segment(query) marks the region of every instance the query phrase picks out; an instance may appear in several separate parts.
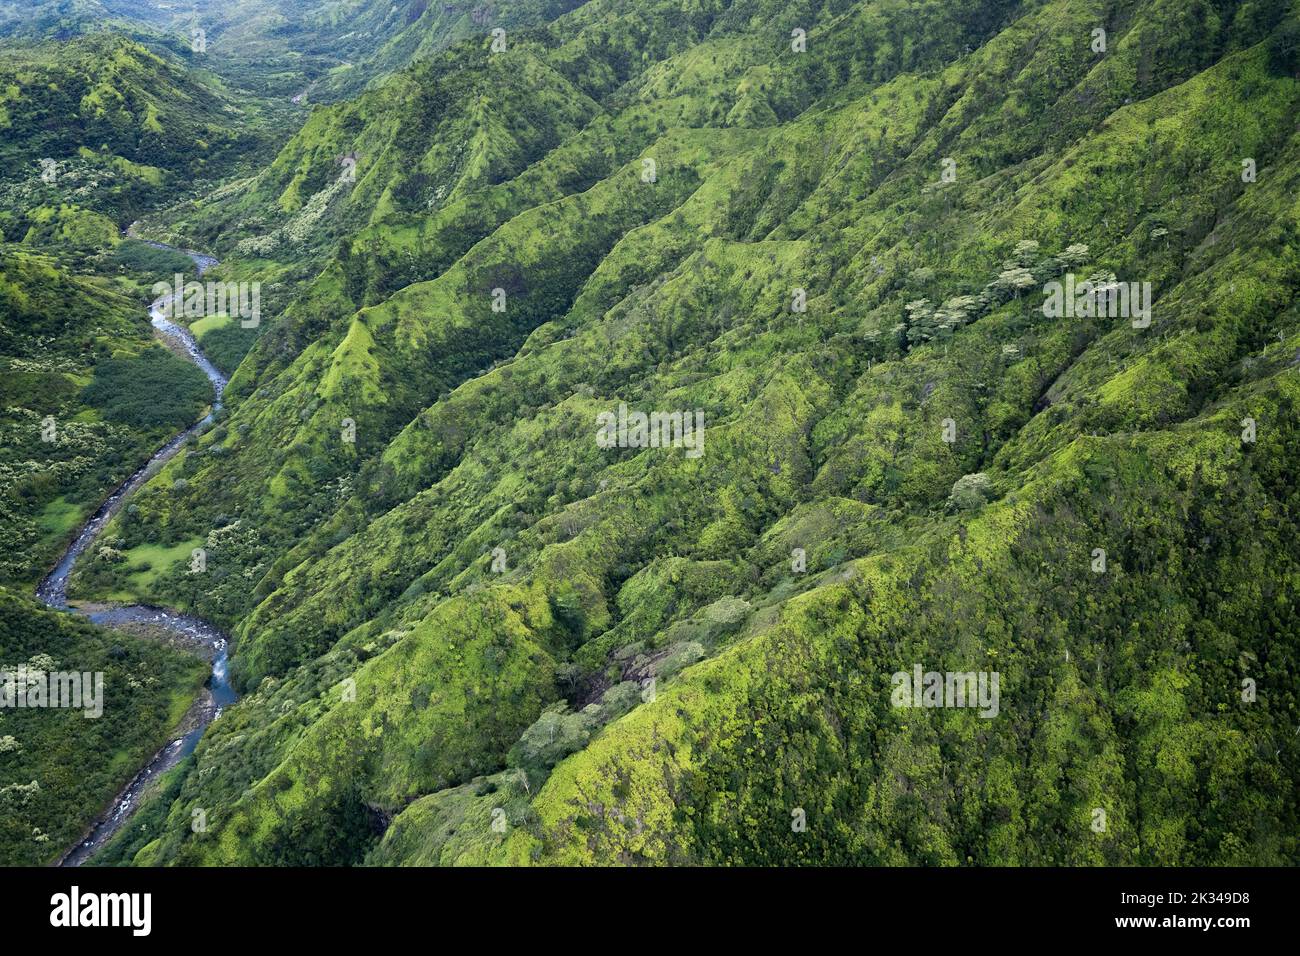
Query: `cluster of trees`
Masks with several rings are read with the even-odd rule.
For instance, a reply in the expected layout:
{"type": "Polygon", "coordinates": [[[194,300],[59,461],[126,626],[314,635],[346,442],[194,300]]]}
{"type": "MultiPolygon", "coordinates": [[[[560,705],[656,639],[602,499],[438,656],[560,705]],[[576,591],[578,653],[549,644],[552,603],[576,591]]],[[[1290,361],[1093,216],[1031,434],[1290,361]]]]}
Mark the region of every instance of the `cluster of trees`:
{"type": "Polygon", "coordinates": [[[197,421],[203,408],[212,401],[211,386],[203,372],[193,364],[173,355],[163,347],[154,345],[131,357],[110,357],[95,364],[93,380],[80,395],[81,401],[100,410],[106,419],[150,430],[160,429],[175,431],[197,421]]]}
{"type": "MultiPolygon", "coordinates": [[[[1073,243],[1054,256],[1041,255],[1039,244],[1036,240],[1020,240],[1015,245],[1011,257],[1003,262],[997,275],[977,293],[952,296],[936,307],[926,298],[909,301],[904,307],[905,319],[891,330],[902,346],[909,348],[933,340],[943,341],[952,337],[956,330],[1009,301],[1029,297],[1031,308],[1042,305],[1030,295],[1035,288],[1041,290],[1045,282],[1065,272],[1081,268],[1089,261],[1090,253],[1087,244],[1073,243]]],[[[934,281],[933,270],[919,270],[911,276],[911,281],[921,283],[934,281]]],[[[868,337],[874,342],[880,342],[879,332],[872,331],[868,337]]]]}

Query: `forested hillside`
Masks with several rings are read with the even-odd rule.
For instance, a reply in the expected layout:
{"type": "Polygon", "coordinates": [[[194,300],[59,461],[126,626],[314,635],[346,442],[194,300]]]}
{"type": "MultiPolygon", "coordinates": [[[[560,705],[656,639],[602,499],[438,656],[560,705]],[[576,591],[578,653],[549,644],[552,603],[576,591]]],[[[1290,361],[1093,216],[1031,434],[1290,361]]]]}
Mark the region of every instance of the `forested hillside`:
{"type": "Polygon", "coordinates": [[[336,101],[357,95],[369,84],[419,60],[434,56],[456,41],[478,37],[495,27],[515,29],[542,24],[580,5],[583,0],[459,0],[437,3],[426,0],[203,0],[182,4],[157,0],[0,0],[0,40],[61,40],[101,33],[127,36],[161,53],[169,52],[249,94],[303,105],[336,101]],[[202,51],[192,49],[196,31],[202,36],[202,51]]]}
{"type": "Polygon", "coordinates": [[[188,609],[234,630],[233,674],[244,693],[104,859],[141,864],[770,863],[923,864],[1263,864],[1300,858],[1297,427],[1300,14],[1292,4],[1229,0],[596,0],[537,7],[532,26],[493,37],[489,22],[422,39],[428,54],[355,98],[316,109],[268,167],[168,221],[178,238],[221,255],[232,274],[276,276],[292,293],[233,377],[219,425],[172,461],[109,528],[117,550],[173,555],[142,577],[102,552],[82,560],[73,596],[124,596],[188,609]],[[998,714],[891,706],[891,675],[915,668],[1000,674],[998,714]],[[620,407],[703,414],[700,449],[601,446],[596,423],[620,407]],[[1048,289],[1076,281],[1149,284],[1151,309],[1121,316],[1047,315],[1048,289]],[[205,546],[208,573],[190,574],[180,556],[205,546]]]}
{"type": "Polygon", "coordinates": [[[6,867],[52,863],[83,835],[87,822],[132,778],[136,767],[156,751],[189,706],[204,679],[205,669],[199,660],[153,641],[109,632],[67,615],[50,612],[31,599],[0,587],[0,665],[8,674],[21,667],[29,674],[99,672],[103,684],[97,704],[103,711],[94,719],[85,719],[81,709],[63,710],[4,709],[0,714],[0,861],[6,867]]]}
{"type": "Polygon", "coordinates": [[[116,238],[113,222],[125,226],[146,211],[207,185],[208,191],[242,164],[255,167],[282,137],[266,125],[266,105],[228,93],[219,83],[194,75],[173,54],[157,54],[115,32],[102,32],[67,40],[0,44],[0,192],[4,199],[0,228],[8,241],[66,241],[70,231],[81,245],[102,245],[116,238]]]}

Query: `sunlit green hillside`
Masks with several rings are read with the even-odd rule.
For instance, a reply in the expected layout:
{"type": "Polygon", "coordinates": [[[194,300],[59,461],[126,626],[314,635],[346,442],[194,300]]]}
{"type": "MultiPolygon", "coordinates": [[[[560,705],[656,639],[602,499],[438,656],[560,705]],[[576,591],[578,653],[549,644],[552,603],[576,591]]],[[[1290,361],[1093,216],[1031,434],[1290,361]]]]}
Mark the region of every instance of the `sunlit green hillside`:
{"type": "MultiPolygon", "coordinates": [[[[831,0],[827,2],[594,0],[493,45],[489,26],[348,101],[317,109],[276,158],[226,201],[194,205],[177,229],[252,274],[309,274],[233,378],[222,423],[166,469],[110,531],[127,548],[206,540],[211,574],[160,573],[138,597],[189,608],[235,630],[234,672],[246,696],[209,730],[192,761],[107,860],[140,863],[541,863],[1210,864],[1297,861],[1297,541],[1297,370],[1298,19],[1286,5],[1228,0],[831,0]],[[999,673],[999,714],[891,707],[891,674],[914,668],[999,673]],[[596,422],[619,407],[703,415],[703,450],[601,447],[596,422]],[[1050,282],[1149,283],[1150,312],[1102,318],[1043,313],[1050,282]],[[197,805],[214,824],[200,835],[188,826],[197,805]]],[[[84,597],[131,585],[113,567],[91,560],[80,571],[84,597]]]]}

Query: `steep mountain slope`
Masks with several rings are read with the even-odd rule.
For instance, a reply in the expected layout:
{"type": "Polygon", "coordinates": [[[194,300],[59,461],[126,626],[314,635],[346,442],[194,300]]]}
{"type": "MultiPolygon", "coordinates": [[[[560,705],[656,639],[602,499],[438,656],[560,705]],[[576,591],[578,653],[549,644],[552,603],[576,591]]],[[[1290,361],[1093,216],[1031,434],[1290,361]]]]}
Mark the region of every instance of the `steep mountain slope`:
{"type": "Polygon", "coordinates": [[[327,89],[347,78],[357,77],[357,89],[373,76],[367,62],[380,47],[421,17],[428,0],[395,0],[383,4],[360,0],[199,0],[180,8],[164,8],[170,30],[188,37],[194,29],[202,30],[210,56],[208,66],[225,79],[266,95],[311,102],[330,98],[327,89]]]}
{"type": "Polygon", "coordinates": [[[86,210],[125,226],[146,210],[165,201],[174,202],[187,190],[206,190],[244,164],[256,164],[284,138],[280,131],[268,127],[265,106],[194,74],[169,55],[159,55],[116,33],[96,33],[67,41],[5,45],[0,75],[0,186],[5,200],[0,226],[11,241],[22,240],[32,229],[44,242],[47,220],[67,221],[71,210],[86,210]]]}
{"type": "MultiPolygon", "coordinates": [[[[594,0],[492,52],[484,39],[456,46],[349,103],[318,111],[224,221],[200,209],[193,229],[240,229],[233,256],[253,268],[314,227],[292,255],[324,264],[231,380],[228,419],[164,471],[112,531],[127,544],[207,535],[211,575],[160,574],[145,597],[188,607],[236,627],[235,673],[249,695],[214,724],[147,831],[122,836],[111,856],[140,863],[1283,863],[1297,860],[1297,421],[1298,11],[1231,0],[1124,0],[655,3],[594,0]],[[891,675],[913,669],[998,672],[999,714],[891,706],[891,675]],[[700,449],[602,447],[596,422],[619,408],[704,415],[700,449]],[[1122,316],[1051,316],[1042,308],[1052,281],[1147,282],[1153,308],[1122,316]],[[356,179],[339,177],[339,156],[356,152],[356,179]],[[207,809],[210,832],[189,830],[192,808],[207,809]],[[259,236],[251,211],[272,208],[259,236]]],[[[82,591],[125,584],[90,561],[82,591]]]]}
{"type": "Polygon", "coordinates": [[[349,35],[359,48],[348,69],[334,71],[318,85],[318,95],[330,101],[356,94],[367,84],[383,78],[409,65],[433,57],[455,43],[470,38],[477,38],[494,29],[511,32],[548,22],[581,5],[584,0],[504,0],[494,3],[466,2],[431,2],[416,0],[405,13],[405,22],[397,32],[380,32],[383,43],[373,43],[374,33],[349,35]],[[356,43],[362,35],[367,42],[356,43]]]}

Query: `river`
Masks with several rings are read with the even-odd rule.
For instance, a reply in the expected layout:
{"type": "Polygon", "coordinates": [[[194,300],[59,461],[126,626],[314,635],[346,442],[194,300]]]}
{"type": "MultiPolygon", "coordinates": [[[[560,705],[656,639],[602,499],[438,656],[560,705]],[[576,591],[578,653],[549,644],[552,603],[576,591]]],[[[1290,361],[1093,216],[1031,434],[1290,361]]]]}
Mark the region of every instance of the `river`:
{"type": "MultiPolygon", "coordinates": [[[[228,681],[228,643],[225,634],[203,619],[167,609],[143,605],[100,607],[90,610],[68,606],[67,579],[77,559],[93,542],[100,531],[138,489],[185,445],[186,441],[210,425],[219,409],[227,379],[205,356],[189,330],[167,319],[164,309],[168,296],[155,300],[149,307],[151,323],[161,336],[180,348],[207,376],[215,392],[210,414],[172,438],[107,498],[83,526],[36,593],[39,599],[52,608],[83,614],[93,622],[109,628],[128,629],[143,625],[170,631],[186,645],[199,649],[212,661],[212,673],[206,689],[168,743],[145,764],[88,829],[84,837],[58,861],[61,866],[79,866],[111,839],[132,816],[150,782],[192,752],[209,724],[237,697],[228,681]]],[[[192,258],[200,276],[218,261],[212,257],[180,249],[192,258]]],[[[173,248],[151,241],[156,248],[173,248]]]]}

